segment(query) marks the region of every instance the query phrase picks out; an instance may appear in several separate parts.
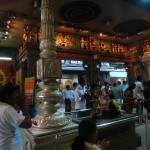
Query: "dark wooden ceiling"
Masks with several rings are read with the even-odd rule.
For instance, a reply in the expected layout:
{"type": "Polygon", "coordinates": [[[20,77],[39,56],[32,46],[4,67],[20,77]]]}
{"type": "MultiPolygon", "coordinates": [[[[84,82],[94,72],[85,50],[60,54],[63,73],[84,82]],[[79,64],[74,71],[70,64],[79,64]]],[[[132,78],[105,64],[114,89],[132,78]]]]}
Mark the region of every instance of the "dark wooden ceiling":
{"type": "MultiPolygon", "coordinates": [[[[82,31],[88,30],[87,34],[91,34],[98,35],[101,33],[103,34],[100,38],[126,44],[129,44],[144,38],[150,37],[150,0],[53,0],[54,4],[55,31],[63,32],[67,32],[75,34],[78,31],[79,34],[86,34],[82,31]]],[[[40,0],[1,0],[0,3],[0,47],[11,47],[15,48],[19,47],[22,42],[23,30],[24,25],[29,23],[36,24],[40,24],[40,0]],[[11,21],[7,40],[4,40],[4,30],[6,26],[6,20],[11,17],[11,21]],[[15,18],[12,17],[15,16],[15,18]]]]}

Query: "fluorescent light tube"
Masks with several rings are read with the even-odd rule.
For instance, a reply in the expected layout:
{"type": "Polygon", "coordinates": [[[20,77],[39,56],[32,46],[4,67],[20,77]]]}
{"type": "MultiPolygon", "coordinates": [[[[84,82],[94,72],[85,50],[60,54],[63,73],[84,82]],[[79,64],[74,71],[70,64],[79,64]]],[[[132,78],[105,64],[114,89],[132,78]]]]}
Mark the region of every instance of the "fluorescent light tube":
{"type": "Polygon", "coordinates": [[[0,57],[0,60],[12,60],[12,58],[8,57],[0,57]]]}

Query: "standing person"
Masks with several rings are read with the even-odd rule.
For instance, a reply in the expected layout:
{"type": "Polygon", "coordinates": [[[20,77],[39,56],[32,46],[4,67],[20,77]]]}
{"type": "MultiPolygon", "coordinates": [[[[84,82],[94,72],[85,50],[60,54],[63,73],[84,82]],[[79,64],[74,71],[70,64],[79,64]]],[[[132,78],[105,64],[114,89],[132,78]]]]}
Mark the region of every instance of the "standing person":
{"type": "Polygon", "coordinates": [[[124,91],[123,102],[122,109],[125,110],[126,113],[132,113],[133,109],[133,102],[135,105],[136,100],[135,93],[134,95],[134,90],[136,85],[133,83],[134,84],[130,84],[128,88],[124,91]]]}
{"type": "MultiPolygon", "coordinates": [[[[150,113],[150,81],[146,81],[148,82],[143,82],[144,90],[144,98],[145,98],[144,102],[144,106],[147,110],[147,113],[150,113]]],[[[148,118],[150,119],[150,115],[148,118]]]]}
{"type": "Polygon", "coordinates": [[[120,100],[122,96],[121,89],[121,88],[117,86],[117,83],[114,83],[112,88],[113,94],[114,92],[115,99],[120,106],[120,100]]]}
{"type": "Polygon", "coordinates": [[[122,90],[122,94],[124,94],[124,93],[129,86],[127,82],[127,81],[124,80],[123,83],[121,90],[122,90]]]}
{"type": "MultiPolygon", "coordinates": [[[[85,109],[85,95],[84,91],[85,81],[84,79],[80,79],[79,82],[79,83],[75,90],[75,110],[80,110],[85,109]]],[[[79,112],[78,117],[80,117],[81,116],[79,112]]]]}
{"type": "Polygon", "coordinates": [[[71,100],[71,109],[74,110],[75,110],[75,90],[78,85],[78,83],[76,82],[73,83],[73,88],[71,90],[72,97],[71,100]]]}
{"type": "Polygon", "coordinates": [[[144,93],[144,88],[142,82],[142,76],[138,75],[140,76],[137,76],[137,81],[135,83],[136,87],[135,85],[135,95],[138,101],[138,105],[136,107],[136,113],[138,114],[142,114],[143,112],[143,107],[144,93]]]}
{"type": "Polygon", "coordinates": [[[1,89],[0,94],[0,150],[23,150],[24,144],[23,146],[23,141],[21,135],[21,131],[20,133],[19,127],[22,128],[30,128],[32,124],[31,125],[31,121],[30,116],[28,111],[26,112],[23,111],[23,115],[19,113],[18,100],[18,92],[19,88],[18,86],[14,86],[12,83],[8,83],[1,89]]]}
{"type": "Polygon", "coordinates": [[[92,83],[88,90],[86,94],[86,107],[87,109],[91,108],[91,111],[92,115],[97,114],[97,108],[99,101],[99,93],[98,84],[96,83],[92,83]]]}
{"type": "Polygon", "coordinates": [[[66,85],[66,87],[63,92],[62,95],[63,93],[63,97],[65,104],[65,112],[71,112],[71,104],[72,94],[71,90],[70,85],[66,85]]]}
{"type": "Polygon", "coordinates": [[[107,82],[103,83],[106,85],[102,87],[104,88],[101,88],[100,97],[100,113],[102,113],[104,109],[105,111],[107,104],[107,102],[104,97],[110,92],[110,84],[107,82]]]}
{"type": "MultiPolygon", "coordinates": [[[[119,97],[120,101],[118,101],[120,107],[121,109],[122,103],[123,100],[122,99],[123,96],[121,91],[120,98],[119,97]]],[[[122,85],[121,81],[118,81],[117,83],[117,87],[121,90],[120,91],[122,90],[122,85]]]]}
{"type": "Polygon", "coordinates": [[[107,147],[110,143],[110,141],[106,141],[104,138],[101,142],[99,140],[97,143],[98,137],[98,133],[97,129],[96,122],[95,122],[91,119],[86,119],[82,120],[79,124],[78,129],[79,134],[75,139],[71,146],[72,150],[102,150],[107,147]]]}

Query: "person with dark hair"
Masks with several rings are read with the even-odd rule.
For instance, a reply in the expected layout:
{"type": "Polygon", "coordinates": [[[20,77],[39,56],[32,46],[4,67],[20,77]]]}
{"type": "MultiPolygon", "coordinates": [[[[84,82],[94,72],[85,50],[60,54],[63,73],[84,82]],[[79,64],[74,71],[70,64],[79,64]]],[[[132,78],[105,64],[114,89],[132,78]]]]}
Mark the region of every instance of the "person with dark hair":
{"type": "Polygon", "coordinates": [[[75,93],[75,110],[80,110],[85,109],[85,90],[84,92],[85,80],[84,79],[80,79],[79,82],[78,86],[76,87],[75,91],[74,95],[75,93]]]}
{"type": "Polygon", "coordinates": [[[79,134],[75,139],[71,146],[72,150],[102,150],[107,147],[110,143],[110,141],[106,141],[104,138],[102,141],[98,141],[98,133],[97,129],[96,122],[91,119],[86,119],[82,120],[79,124],[78,129],[79,134]]]}
{"type": "Polygon", "coordinates": [[[107,103],[107,102],[104,97],[111,91],[110,88],[110,84],[108,82],[104,82],[105,85],[101,88],[100,99],[100,113],[104,112],[102,111],[106,109],[107,103]]]}
{"type": "Polygon", "coordinates": [[[98,84],[94,83],[92,83],[88,90],[86,94],[86,107],[87,109],[95,107],[94,105],[98,105],[99,93],[98,88],[98,84]]]}
{"type": "Polygon", "coordinates": [[[117,86],[117,83],[114,83],[112,88],[113,94],[114,92],[115,99],[119,105],[121,105],[120,100],[122,97],[122,95],[121,90],[119,86],[117,86]]]}
{"type": "Polygon", "coordinates": [[[134,83],[136,84],[135,89],[135,95],[138,101],[138,106],[137,104],[136,110],[137,114],[143,114],[143,107],[144,93],[144,88],[142,82],[142,76],[140,75],[138,76],[137,77],[137,81],[134,83]]]}
{"type": "Polygon", "coordinates": [[[115,97],[113,93],[114,92],[111,92],[104,97],[107,102],[108,108],[102,112],[102,117],[105,118],[115,118],[121,115],[121,112],[118,104],[115,99],[115,97]]]}
{"type": "Polygon", "coordinates": [[[5,85],[5,86],[1,88],[0,93],[0,150],[23,150],[23,143],[20,130],[19,131],[19,127],[22,128],[29,128],[32,126],[30,116],[28,110],[27,112],[23,111],[23,115],[19,113],[19,108],[17,104],[18,104],[18,98],[19,86],[16,86],[11,83],[9,83],[5,85]]]}
{"type": "Polygon", "coordinates": [[[75,108],[75,90],[78,85],[78,83],[76,82],[73,83],[73,88],[71,90],[72,95],[71,104],[71,110],[73,110],[74,112],[75,108]]]}
{"type": "Polygon", "coordinates": [[[132,113],[133,108],[133,104],[136,104],[137,99],[136,98],[134,92],[135,86],[134,82],[133,84],[128,85],[130,86],[124,91],[123,100],[123,102],[122,109],[125,110],[126,113],[132,113]]]}
{"type": "Polygon", "coordinates": [[[65,112],[71,112],[71,104],[72,94],[71,90],[70,85],[66,85],[66,86],[62,93],[63,94],[63,98],[65,103],[65,112]]]}
{"type": "MultiPolygon", "coordinates": [[[[147,110],[147,113],[150,113],[150,81],[145,81],[144,83],[143,81],[144,91],[144,98],[145,98],[144,102],[144,106],[147,110]]],[[[150,115],[148,118],[150,119],[150,115]]]]}
{"type": "Polygon", "coordinates": [[[121,90],[122,90],[122,94],[124,94],[124,93],[129,86],[126,80],[124,80],[123,83],[121,90]]]}

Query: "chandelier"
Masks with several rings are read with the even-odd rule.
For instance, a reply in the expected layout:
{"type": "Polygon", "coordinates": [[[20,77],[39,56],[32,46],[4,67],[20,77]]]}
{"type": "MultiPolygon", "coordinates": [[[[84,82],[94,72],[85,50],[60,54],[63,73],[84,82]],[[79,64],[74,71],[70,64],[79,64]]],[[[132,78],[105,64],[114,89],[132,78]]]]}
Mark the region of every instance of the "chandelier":
{"type": "Polygon", "coordinates": [[[12,22],[14,18],[15,19],[17,17],[21,18],[25,18],[26,16],[21,14],[10,12],[0,12],[0,39],[3,40],[8,40],[10,37],[10,30],[12,26],[12,22]]]}

